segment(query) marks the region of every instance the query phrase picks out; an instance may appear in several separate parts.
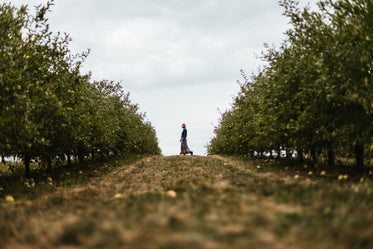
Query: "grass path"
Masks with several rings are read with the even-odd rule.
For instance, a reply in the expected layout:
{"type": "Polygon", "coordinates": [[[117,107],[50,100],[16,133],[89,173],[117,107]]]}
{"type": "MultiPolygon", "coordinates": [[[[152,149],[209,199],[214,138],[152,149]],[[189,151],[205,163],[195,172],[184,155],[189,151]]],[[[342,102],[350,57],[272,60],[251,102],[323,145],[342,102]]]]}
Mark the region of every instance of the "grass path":
{"type": "Polygon", "coordinates": [[[10,205],[0,200],[0,248],[160,248],[164,249],[179,248],[191,249],[208,248],[269,248],[273,249],[302,248],[373,248],[373,196],[371,179],[361,183],[352,181],[340,182],[302,176],[298,179],[279,171],[267,170],[251,162],[245,162],[221,157],[177,156],[166,157],[155,156],[142,159],[131,165],[125,165],[93,180],[89,183],[71,188],[57,188],[34,199],[20,199],[10,205]],[[177,194],[177,198],[170,198],[165,195],[167,190],[174,190],[177,194]],[[115,194],[120,194],[122,198],[114,198],[115,194]]]}

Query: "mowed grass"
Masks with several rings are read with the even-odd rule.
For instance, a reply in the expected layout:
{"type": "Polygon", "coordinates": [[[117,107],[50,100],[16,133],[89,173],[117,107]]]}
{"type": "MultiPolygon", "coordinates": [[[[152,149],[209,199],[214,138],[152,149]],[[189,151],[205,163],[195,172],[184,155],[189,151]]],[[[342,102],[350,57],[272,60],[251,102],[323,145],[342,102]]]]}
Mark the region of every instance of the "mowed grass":
{"type": "MultiPolygon", "coordinates": [[[[37,196],[24,194],[18,195],[14,203],[5,203],[4,198],[0,201],[0,247],[7,248],[159,248],[163,249],[180,248],[196,249],[203,248],[322,248],[373,248],[373,176],[368,172],[352,176],[345,172],[342,179],[338,174],[315,168],[301,167],[278,167],[273,160],[249,161],[213,156],[204,157],[196,156],[173,156],[169,157],[155,156],[142,159],[134,163],[115,168],[84,183],[66,187],[61,182],[59,186],[44,186],[37,196]],[[166,197],[166,190],[174,190],[177,194],[176,198],[166,197]]],[[[25,187],[25,191],[35,191],[25,187]]]]}

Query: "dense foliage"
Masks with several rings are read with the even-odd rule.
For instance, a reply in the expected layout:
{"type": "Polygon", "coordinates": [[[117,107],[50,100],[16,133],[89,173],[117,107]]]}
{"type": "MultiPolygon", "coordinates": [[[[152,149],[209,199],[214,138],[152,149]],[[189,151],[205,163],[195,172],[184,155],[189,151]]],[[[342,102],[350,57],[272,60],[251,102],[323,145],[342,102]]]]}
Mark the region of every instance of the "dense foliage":
{"type": "Polygon", "coordinates": [[[334,165],[336,153],[345,155],[354,154],[358,168],[363,168],[364,152],[372,153],[373,119],[373,0],[342,0],[338,1],[324,0],[318,3],[318,10],[312,10],[308,7],[300,9],[294,0],[283,0],[279,2],[285,9],[284,15],[290,19],[291,28],[286,32],[286,39],[279,48],[267,48],[267,52],[262,55],[267,65],[249,80],[244,74],[245,81],[241,86],[241,91],[235,99],[231,109],[222,114],[219,126],[215,128],[215,135],[208,147],[209,153],[245,155],[283,150],[297,151],[300,156],[307,152],[316,161],[321,152],[327,156],[329,165],[334,165]]]}
{"type": "Polygon", "coordinates": [[[26,168],[26,175],[29,176],[29,163],[31,159],[43,160],[50,168],[54,159],[77,158],[81,160],[87,157],[104,157],[109,155],[132,154],[160,154],[155,132],[151,125],[139,111],[137,105],[130,102],[128,93],[123,92],[120,84],[104,80],[99,82],[92,82],[89,75],[84,75],[80,72],[80,68],[88,52],[77,55],[72,55],[68,47],[70,40],[69,35],[53,34],[49,29],[48,20],[44,17],[53,4],[49,3],[45,6],[39,6],[34,17],[25,5],[18,9],[8,4],[0,4],[0,140],[0,157],[18,156],[24,161],[26,168]]]}

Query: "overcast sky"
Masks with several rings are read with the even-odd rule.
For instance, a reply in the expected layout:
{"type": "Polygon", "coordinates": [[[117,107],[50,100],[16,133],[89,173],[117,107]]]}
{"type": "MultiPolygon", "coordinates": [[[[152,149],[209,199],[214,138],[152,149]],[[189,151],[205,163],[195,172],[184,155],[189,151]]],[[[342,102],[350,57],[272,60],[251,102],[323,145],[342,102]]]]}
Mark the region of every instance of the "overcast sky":
{"type": "MultiPolygon", "coordinates": [[[[141,110],[156,130],[160,146],[164,155],[174,155],[180,152],[181,123],[186,123],[188,131],[188,145],[198,155],[205,155],[207,144],[213,136],[213,131],[220,117],[218,109],[222,111],[229,109],[233,97],[240,90],[236,80],[242,80],[240,68],[250,75],[263,63],[255,57],[265,50],[263,43],[278,46],[285,37],[284,33],[288,27],[288,19],[282,15],[283,11],[276,0],[101,0],[55,0],[55,4],[48,15],[50,26],[53,31],[67,32],[73,40],[69,46],[74,54],[91,49],[91,53],[84,64],[83,72],[92,72],[92,80],[106,80],[121,81],[125,91],[130,92],[132,101],[139,104],[141,110]]],[[[11,0],[13,5],[28,4],[30,9],[34,10],[33,6],[46,3],[46,0],[11,0]]],[[[300,0],[302,6],[309,2],[316,2],[316,0],[300,0]]]]}

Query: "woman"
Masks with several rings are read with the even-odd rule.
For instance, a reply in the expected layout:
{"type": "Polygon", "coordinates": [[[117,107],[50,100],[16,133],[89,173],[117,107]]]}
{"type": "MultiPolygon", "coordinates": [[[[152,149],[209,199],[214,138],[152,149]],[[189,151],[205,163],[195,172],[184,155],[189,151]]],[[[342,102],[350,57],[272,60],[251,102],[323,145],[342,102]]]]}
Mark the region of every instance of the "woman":
{"type": "Polygon", "coordinates": [[[181,154],[185,155],[189,153],[193,156],[193,151],[190,151],[189,147],[188,149],[187,140],[187,132],[186,125],[184,124],[182,124],[183,131],[182,132],[180,141],[181,143],[181,149],[180,156],[181,154]]]}

